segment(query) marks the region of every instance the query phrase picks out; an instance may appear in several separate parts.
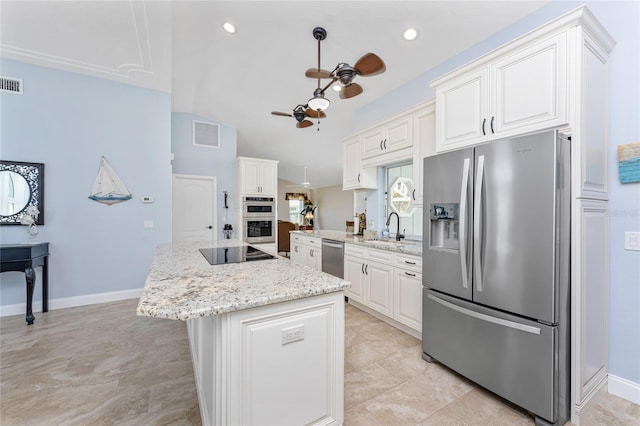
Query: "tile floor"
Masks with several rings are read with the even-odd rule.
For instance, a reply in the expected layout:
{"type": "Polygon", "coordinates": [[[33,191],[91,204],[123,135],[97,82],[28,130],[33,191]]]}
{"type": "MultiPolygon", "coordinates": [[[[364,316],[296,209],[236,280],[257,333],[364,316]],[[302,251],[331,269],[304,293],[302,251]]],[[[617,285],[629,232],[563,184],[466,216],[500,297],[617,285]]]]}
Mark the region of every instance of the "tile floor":
{"type": "MultiPolygon", "coordinates": [[[[0,425],[199,425],[200,419],[185,325],[177,321],[135,317],[136,299],[37,313],[35,325],[26,327],[23,315],[0,318],[0,425]]],[[[528,415],[439,365],[427,363],[420,358],[420,342],[347,304],[346,311],[345,426],[368,425],[530,425],[534,422],[528,415]]],[[[603,392],[585,423],[589,425],[639,425],[640,407],[603,392]]]]}

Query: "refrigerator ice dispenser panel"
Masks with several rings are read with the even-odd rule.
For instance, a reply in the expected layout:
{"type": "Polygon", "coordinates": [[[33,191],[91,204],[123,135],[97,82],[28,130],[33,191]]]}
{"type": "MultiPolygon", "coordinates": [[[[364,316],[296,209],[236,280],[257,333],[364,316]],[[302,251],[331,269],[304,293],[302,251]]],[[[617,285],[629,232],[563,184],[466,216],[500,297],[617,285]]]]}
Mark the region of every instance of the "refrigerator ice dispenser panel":
{"type": "Polygon", "coordinates": [[[459,251],[459,203],[438,203],[430,205],[430,248],[435,249],[441,249],[459,251]]]}

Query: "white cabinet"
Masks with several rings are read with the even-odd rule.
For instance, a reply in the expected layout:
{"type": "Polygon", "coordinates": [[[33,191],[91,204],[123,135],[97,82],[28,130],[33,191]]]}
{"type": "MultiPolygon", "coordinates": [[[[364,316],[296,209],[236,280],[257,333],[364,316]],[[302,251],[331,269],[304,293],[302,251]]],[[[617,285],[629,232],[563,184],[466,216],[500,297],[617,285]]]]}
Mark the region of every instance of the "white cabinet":
{"type": "Polygon", "coordinates": [[[413,132],[412,117],[409,113],[408,114],[395,118],[362,134],[362,161],[364,166],[385,164],[390,163],[411,157],[411,148],[413,144],[413,132]]]}
{"type": "Polygon", "coordinates": [[[608,230],[608,203],[601,201],[577,200],[575,206],[576,212],[575,231],[572,236],[579,251],[574,258],[571,274],[573,279],[581,284],[572,288],[571,300],[572,322],[580,325],[572,334],[572,372],[577,414],[579,416],[585,405],[606,383],[608,368],[609,280],[608,255],[609,251],[608,230]]]}
{"type": "Polygon", "coordinates": [[[342,425],[344,421],[344,296],[341,291],[317,296],[190,320],[187,325],[201,416],[203,425],[265,425],[269,424],[342,425]]]}
{"type": "Polygon", "coordinates": [[[244,195],[254,195],[277,196],[277,161],[242,157],[238,157],[236,164],[238,171],[240,187],[240,193],[244,195]]]}
{"type": "Polygon", "coordinates": [[[363,258],[351,255],[344,255],[344,279],[350,282],[351,286],[343,293],[351,300],[362,303],[364,300],[364,291],[365,281],[364,266],[367,261],[363,258]]]}
{"type": "Polygon", "coordinates": [[[413,147],[413,169],[414,191],[413,196],[414,204],[422,204],[423,200],[423,158],[435,153],[435,139],[436,135],[435,122],[436,115],[435,110],[435,102],[431,101],[412,114],[414,130],[413,133],[414,142],[413,147]]]}
{"type": "Polygon", "coordinates": [[[419,337],[422,326],[422,291],[421,272],[422,264],[421,257],[417,256],[376,249],[345,243],[344,279],[351,282],[351,287],[345,293],[351,303],[356,302],[356,306],[372,310],[377,314],[381,314],[380,318],[401,329],[419,337]]]}
{"type": "Polygon", "coordinates": [[[394,307],[393,318],[419,332],[422,332],[422,272],[421,274],[422,261],[421,257],[401,254],[396,254],[394,268],[394,307]]]}
{"type": "Polygon", "coordinates": [[[321,238],[301,235],[292,233],[290,236],[290,258],[292,262],[309,266],[319,271],[322,271],[322,251],[321,238]]]}
{"type": "Polygon", "coordinates": [[[352,287],[347,291],[345,291],[345,295],[384,315],[391,317],[393,310],[393,268],[392,264],[393,254],[387,251],[374,249],[345,243],[345,280],[352,282],[352,287]],[[353,285],[355,281],[357,286],[353,285]]]}
{"type": "Polygon", "coordinates": [[[369,189],[377,189],[377,177],[375,167],[363,168],[361,160],[362,156],[361,140],[360,135],[352,138],[345,140],[343,146],[343,190],[368,188],[369,189]]]}
{"type": "Polygon", "coordinates": [[[550,37],[513,50],[490,62],[485,62],[462,72],[458,71],[454,76],[446,76],[432,83],[436,92],[437,114],[436,144],[439,152],[495,139],[563,125],[568,122],[567,45],[567,32],[563,31],[550,37]]]}

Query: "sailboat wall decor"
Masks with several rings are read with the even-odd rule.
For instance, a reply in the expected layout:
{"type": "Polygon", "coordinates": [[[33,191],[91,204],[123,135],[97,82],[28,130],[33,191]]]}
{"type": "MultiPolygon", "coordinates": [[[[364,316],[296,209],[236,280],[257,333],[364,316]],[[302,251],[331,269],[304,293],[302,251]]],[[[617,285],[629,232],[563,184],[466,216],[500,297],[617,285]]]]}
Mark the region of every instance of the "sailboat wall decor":
{"type": "Polygon", "coordinates": [[[133,197],[124,184],[107,161],[104,155],[101,159],[99,170],[90,195],[89,198],[95,201],[109,205],[129,200],[133,197]]]}

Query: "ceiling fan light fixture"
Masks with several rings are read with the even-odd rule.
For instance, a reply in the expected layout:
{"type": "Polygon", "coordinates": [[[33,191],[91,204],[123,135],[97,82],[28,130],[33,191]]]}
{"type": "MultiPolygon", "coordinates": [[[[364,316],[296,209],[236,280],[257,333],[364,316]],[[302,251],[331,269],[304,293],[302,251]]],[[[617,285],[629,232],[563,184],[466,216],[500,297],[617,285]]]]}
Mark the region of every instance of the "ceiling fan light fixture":
{"type": "Polygon", "coordinates": [[[342,90],[342,86],[340,84],[336,84],[332,86],[332,89],[337,92],[340,92],[342,90]]]}
{"type": "Polygon", "coordinates": [[[227,33],[234,34],[235,34],[236,30],[235,26],[231,23],[230,22],[226,22],[223,24],[223,28],[227,33]]]}
{"type": "Polygon", "coordinates": [[[409,28],[405,30],[403,34],[403,38],[408,41],[414,40],[417,36],[417,30],[413,28],[409,28]]]}
{"type": "Polygon", "coordinates": [[[326,110],[330,106],[330,101],[324,97],[321,89],[317,89],[314,91],[314,95],[308,102],[308,107],[313,110],[320,111],[326,110]]]}

